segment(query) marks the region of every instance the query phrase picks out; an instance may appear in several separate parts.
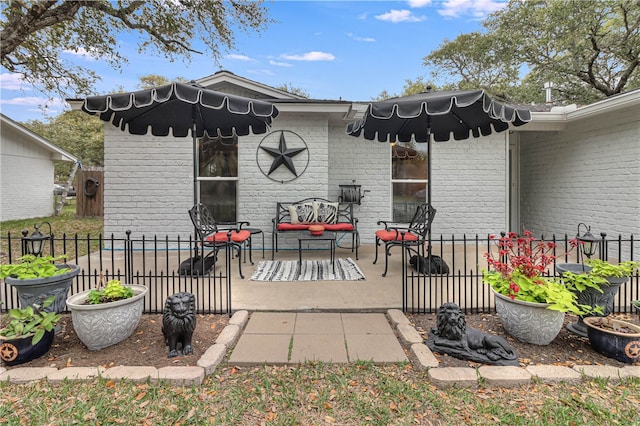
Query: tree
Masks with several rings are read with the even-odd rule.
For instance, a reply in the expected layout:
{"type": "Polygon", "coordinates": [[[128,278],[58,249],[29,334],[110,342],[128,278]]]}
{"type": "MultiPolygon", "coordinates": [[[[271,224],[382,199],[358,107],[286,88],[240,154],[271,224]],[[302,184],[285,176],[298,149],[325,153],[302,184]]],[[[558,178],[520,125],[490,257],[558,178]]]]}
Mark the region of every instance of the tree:
{"type": "MultiPolygon", "coordinates": [[[[104,136],[104,122],[95,116],[91,116],[79,110],[65,111],[56,117],[50,118],[47,123],[37,120],[31,120],[24,123],[25,127],[38,134],[77,157],[84,166],[103,166],[104,148],[103,142],[104,136]]],[[[55,165],[55,172],[57,176],[67,177],[73,164],[66,162],[61,162],[55,165]]]]}
{"type": "Polygon", "coordinates": [[[307,98],[311,97],[310,96],[309,93],[305,90],[301,88],[293,86],[291,83],[283,83],[275,88],[293,94],[307,98]]]}
{"type": "Polygon", "coordinates": [[[231,49],[235,46],[234,30],[261,32],[270,21],[262,1],[238,0],[212,1],[208,0],[176,1],[156,0],[115,2],[106,0],[84,1],[28,1],[12,0],[0,4],[2,18],[0,36],[0,64],[10,72],[22,74],[25,81],[46,92],[52,91],[64,97],[76,97],[90,92],[94,81],[99,79],[94,71],[76,66],[63,59],[60,55],[64,50],[87,54],[94,58],[104,60],[115,69],[120,69],[127,60],[118,50],[118,35],[128,31],[140,35],[139,52],[159,53],[172,60],[183,57],[187,62],[193,53],[200,53],[193,46],[193,34],[197,34],[217,63],[221,58],[221,48],[231,49]]]}
{"type": "Polygon", "coordinates": [[[419,77],[414,80],[407,79],[404,84],[402,94],[391,94],[386,90],[384,90],[373,99],[375,101],[379,101],[396,97],[411,95],[416,94],[430,90],[435,90],[437,89],[436,85],[432,82],[425,81],[424,77],[419,77]]]}
{"type": "Polygon", "coordinates": [[[604,0],[591,2],[579,0],[510,0],[506,7],[489,16],[483,23],[487,30],[486,34],[475,33],[462,35],[452,41],[446,41],[436,50],[424,58],[424,63],[433,69],[435,74],[441,78],[446,75],[455,78],[457,87],[483,87],[505,99],[517,99],[523,101],[540,101],[544,82],[552,82],[560,100],[569,102],[588,103],[640,86],[640,8],[637,0],[604,0]]]}

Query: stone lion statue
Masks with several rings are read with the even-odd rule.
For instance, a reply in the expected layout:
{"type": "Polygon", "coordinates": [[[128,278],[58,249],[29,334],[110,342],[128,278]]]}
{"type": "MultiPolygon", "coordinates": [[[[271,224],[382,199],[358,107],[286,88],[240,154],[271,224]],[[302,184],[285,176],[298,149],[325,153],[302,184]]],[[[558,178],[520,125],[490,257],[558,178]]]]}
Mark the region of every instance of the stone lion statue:
{"type": "Polygon", "coordinates": [[[467,326],[464,314],[456,303],[445,303],[438,310],[436,321],[436,328],[432,329],[426,343],[429,348],[434,351],[448,354],[457,358],[497,365],[519,365],[517,355],[505,339],[499,336],[491,335],[467,326]]]}
{"type": "Polygon", "coordinates": [[[165,339],[165,343],[169,348],[168,357],[171,358],[180,355],[187,355],[193,353],[192,342],[192,336],[196,326],[195,305],[195,298],[193,294],[186,292],[181,292],[169,296],[166,300],[163,315],[163,320],[162,331],[165,339]]]}

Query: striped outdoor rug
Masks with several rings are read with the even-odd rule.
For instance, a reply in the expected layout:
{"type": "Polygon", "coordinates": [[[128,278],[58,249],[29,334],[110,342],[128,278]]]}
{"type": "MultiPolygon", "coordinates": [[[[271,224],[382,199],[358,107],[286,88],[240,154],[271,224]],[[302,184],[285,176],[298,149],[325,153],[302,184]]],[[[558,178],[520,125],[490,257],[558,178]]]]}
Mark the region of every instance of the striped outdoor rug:
{"type": "Polygon", "coordinates": [[[327,281],[332,280],[345,281],[364,280],[365,278],[363,274],[356,264],[351,258],[335,260],[335,274],[330,260],[303,260],[302,264],[300,269],[297,261],[260,261],[250,279],[254,281],[327,281]]]}

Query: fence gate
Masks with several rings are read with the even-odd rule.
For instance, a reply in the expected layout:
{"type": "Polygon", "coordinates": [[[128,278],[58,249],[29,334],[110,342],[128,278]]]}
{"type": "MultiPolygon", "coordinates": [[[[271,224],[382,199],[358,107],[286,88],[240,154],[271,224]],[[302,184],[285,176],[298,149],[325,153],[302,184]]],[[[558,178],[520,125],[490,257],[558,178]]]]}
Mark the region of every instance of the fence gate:
{"type": "Polygon", "coordinates": [[[102,217],[104,200],[103,193],[104,189],[103,178],[104,173],[102,168],[83,168],[78,175],[76,215],[79,217],[102,217]]]}

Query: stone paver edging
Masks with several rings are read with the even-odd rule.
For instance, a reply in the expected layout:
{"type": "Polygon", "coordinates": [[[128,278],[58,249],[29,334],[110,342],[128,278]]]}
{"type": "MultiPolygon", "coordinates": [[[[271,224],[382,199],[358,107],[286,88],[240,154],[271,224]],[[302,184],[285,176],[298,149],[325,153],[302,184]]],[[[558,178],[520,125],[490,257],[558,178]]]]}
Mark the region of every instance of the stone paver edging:
{"type": "MultiPolygon", "coordinates": [[[[599,378],[615,381],[630,377],[640,378],[640,366],[626,366],[621,368],[610,366],[579,365],[572,367],[548,365],[537,365],[525,367],[495,366],[483,366],[476,369],[467,367],[438,367],[438,361],[400,309],[389,309],[386,315],[402,341],[409,346],[417,361],[417,368],[427,370],[429,378],[439,387],[459,386],[475,388],[481,384],[490,386],[513,387],[537,381],[548,383],[571,382],[599,378]]],[[[224,359],[228,351],[237,341],[250,316],[247,310],[235,312],[212,346],[206,350],[195,366],[182,366],[157,368],[145,366],[117,366],[106,369],[102,367],[68,367],[60,369],[49,367],[20,367],[9,370],[0,366],[0,381],[15,384],[22,384],[45,379],[52,383],[59,383],[65,380],[73,380],[88,381],[100,377],[112,379],[124,379],[140,382],[152,381],[152,383],[165,382],[181,386],[201,385],[205,376],[211,374],[224,359]]]]}

